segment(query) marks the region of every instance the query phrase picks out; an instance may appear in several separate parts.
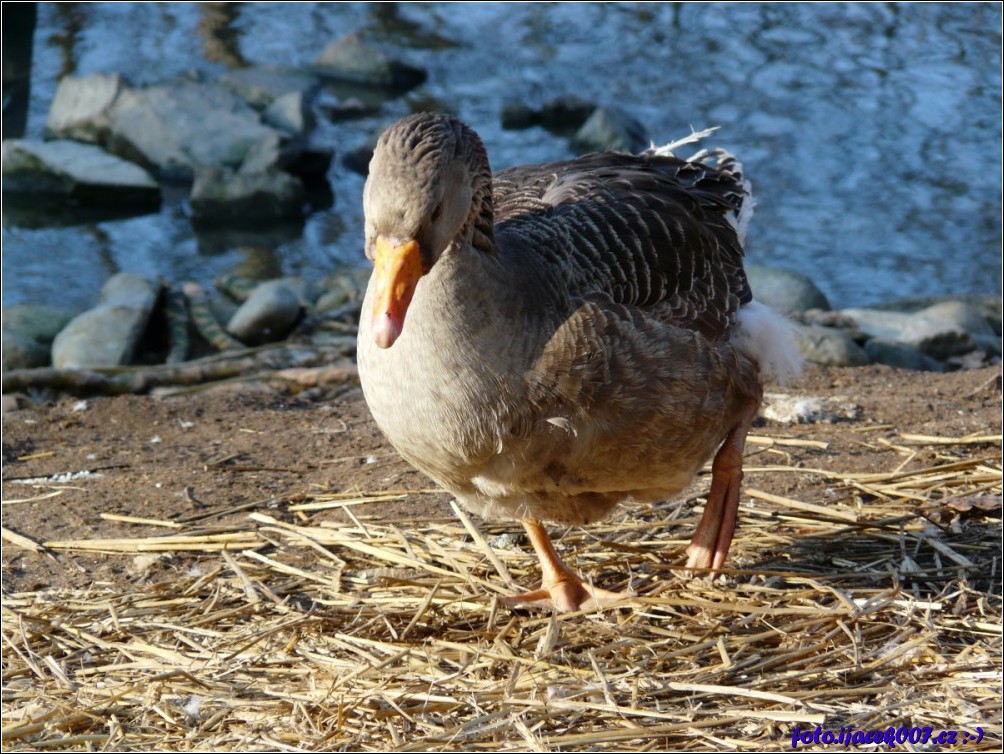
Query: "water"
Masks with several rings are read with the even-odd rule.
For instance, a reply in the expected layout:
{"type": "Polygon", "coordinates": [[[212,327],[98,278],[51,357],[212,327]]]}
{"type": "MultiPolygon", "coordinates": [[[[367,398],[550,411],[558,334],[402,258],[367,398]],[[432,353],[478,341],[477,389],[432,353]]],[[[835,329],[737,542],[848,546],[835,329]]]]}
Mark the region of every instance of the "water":
{"type": "MultiPolygon", "coordinates": [[[[835,306],[865,305],[903,297],[960,293],[1001,294],[1001,6],[996,3],[871,4],[437,4],[252,3],[248,4],[39,4],[26,135],[40,139],[49,104],[60,76],[117,70],[134,84],[153,83],[195,71],[211,80],[231,67],[245,65],[307,66],[334,37],[362,29],[397,44],[405,58],[429,70],[429,81],[372,118],[321,127],[318,135],[342,154],[412,107],[439,107],[456,112],[482,133],[495,167],[570,157],[568,141],[538,128],[508,132],[500,127],[501,108],[510,101],[538,106],[564,93],[625,108],[642,121],[657,141],[668,141],[699,127],[720,126],[712,141],[740,156],[759,202],[748,242],[749,261],[788,267],[813,277],[835,306]]],[[[207,283],[224,271],[321,277],[346,265],[361,265],[361,179],[335,161],[329,176],[336,198],[332,209],[311,216],[300,233],[235,241],[194,235],[181,196],[170,199],[158,215],[67,227],[19,227],[5,215],[3,233],[3,303],[35,302],[82,308],[91,304],[107,277],[120,269],[207,283]]]]}

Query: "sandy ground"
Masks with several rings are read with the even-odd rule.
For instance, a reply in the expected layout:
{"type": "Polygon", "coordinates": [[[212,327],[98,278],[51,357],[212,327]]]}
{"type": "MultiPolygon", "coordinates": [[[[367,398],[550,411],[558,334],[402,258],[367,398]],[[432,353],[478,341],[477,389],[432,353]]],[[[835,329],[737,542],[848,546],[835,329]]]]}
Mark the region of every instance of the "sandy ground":
{"type": "MultiPolygon", "coordinates": [[[[284,503],[324,492],[428,489],[432,484],[395,455],[373,423],[357,386],[344,384],[313,400],[242,388],[161,399],[145,396],[61,400],[8,412],[3,423],[3,527],[40,544],[54,540],[154,536],[168,531],[161,527],[117,520],[118,516],[181,523],[203,520],[234,522],[257,510],[284,517],[284,503]]],[[[1001,379],[999,367],[943,374],[908,372],[873,366],[861,368],[811,368],[787,393],[837,398],[853,407],[849,418],[828,423],[789,425],[760,419],[754,433],[822,442],[826,448],[749,445],[747,467],[769,458],[786,464],[845,471],[886,471],[934,464],[930,449],[909,460],[893,447],[903,433],[949,437],[1001,433],[1001,379]]],[[[3,586],[5,594],[134,578],[133,561],[123,556],[37,552],[5,542],[3,550],[3,586]]],[[[746,485],[768,492],[826,505],[826,492],[815,477],[797,474],[761,476],[748,472],[746,485]]],[[[366,514],[401,522],[431,514],[450,514],[448,496],[441,494],[367,507],[366,514]]],[[[144,573],[146,579],[184,572],[199,554],[183,554],[149,566],[169,573],[144,573]]],[[[1000,457],[1000,447],[984,446],[973,451],[1000,457]]],[[[784,554],[784,559],[813,558],[808,552],[784,554]]],[[[742,561],[742,521],[735,556],[742,561]]],[[[313,520],[339,516],[338,512],[322,511],[313,520]]]]}

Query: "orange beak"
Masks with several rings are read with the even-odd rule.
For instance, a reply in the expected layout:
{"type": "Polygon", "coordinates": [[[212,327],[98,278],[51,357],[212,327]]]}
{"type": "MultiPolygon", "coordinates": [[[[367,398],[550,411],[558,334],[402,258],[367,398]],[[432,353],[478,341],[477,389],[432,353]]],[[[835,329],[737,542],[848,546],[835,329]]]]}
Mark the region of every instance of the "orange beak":
{"type": "Polygon", "coordinates": [[[382,348],[390,348],[402,333],[405,317],[419,279],[427,272],[421,258],[420,247],[417,241],[410,239],[397,245],[385,236],[378,236],[376,240],[375,266],[373,277],[375,295],[372,312],[372,330],[376,344],[382,348]]]}

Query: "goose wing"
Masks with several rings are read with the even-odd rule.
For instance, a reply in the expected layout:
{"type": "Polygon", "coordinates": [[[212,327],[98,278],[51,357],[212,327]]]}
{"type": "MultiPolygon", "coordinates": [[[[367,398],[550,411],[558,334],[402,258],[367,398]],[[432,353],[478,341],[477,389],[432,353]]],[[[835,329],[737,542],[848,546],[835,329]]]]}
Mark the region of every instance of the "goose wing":
{"type": "Polygon", "coordinates": [[[615,304],[641,308],[664,322],[695,330],[714,341],[725,338],[740,306],[753,298],[742,264],[743,252],[739,229],[745,203],[751,202],[738,162],[723,152],[711,152],[691,161],[649,152],[639,155],[609,153],[589,155],[565,162],[520,167],[502,171],[494,177],[495,236],[499,247],[544,257],[545,267],[560,272],[560,283],[571,300],[603,296],[615,304]]]}

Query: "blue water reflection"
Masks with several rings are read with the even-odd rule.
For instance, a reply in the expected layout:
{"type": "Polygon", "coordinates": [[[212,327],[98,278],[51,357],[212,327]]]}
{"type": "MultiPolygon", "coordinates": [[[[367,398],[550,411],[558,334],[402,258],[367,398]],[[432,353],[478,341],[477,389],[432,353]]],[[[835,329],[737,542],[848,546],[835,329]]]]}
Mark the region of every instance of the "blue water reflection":
{"type": "MultiPolygon", "coordinates": [[[[60,75],[120,71],[134,84],[158,82],[195,71],[211,80],[235,65],[308,66],[331,39],[361,29],[397,43],[408,60],[429,70],[428,82],[371,118],[322,126],[318,137],[343,154],[418,102],[430,102],[457,112],[481,132],[496,168],[572,155],[567,141],[541,129],[505,132],[500,125],[501,108],[512,101],[536,106],[565,93],[623,107],[639,118],[656,140],[671,140],[693,127],[722,126],[713,141],[741,156],[759,199],[747,250],[751,261],[794,268],[813,277],[837,306],[861,305],[905,296],[1001,292],[1001,5],[996,3],[856,4],[692,4],[682,3],[492,4],[252,3],[248,4],[96,3],[40,4],[27,133],[40,138],[48,106],[60,75]]],[[[86,226],[28,229],[5,224],[3,235],[4,305],[25,301],[86,306],[108,275],[120,269],[205,281],[246,261],[247,249],[210,249],[195,238],[182,204],[169,201],[158,215],[86,226]]],[[[336,161],[329,174],[336,198],[332,209],[312,216],[300,236],[269,249],[281,271],[319,277],[345,264],[361,264],[361,179],[336,161]]]]}

